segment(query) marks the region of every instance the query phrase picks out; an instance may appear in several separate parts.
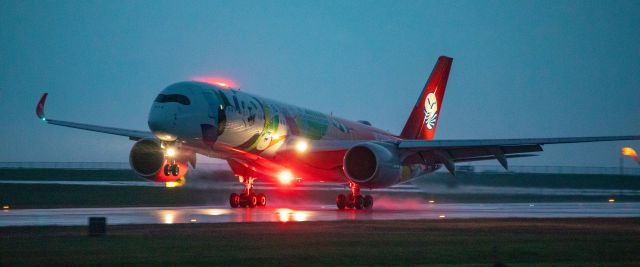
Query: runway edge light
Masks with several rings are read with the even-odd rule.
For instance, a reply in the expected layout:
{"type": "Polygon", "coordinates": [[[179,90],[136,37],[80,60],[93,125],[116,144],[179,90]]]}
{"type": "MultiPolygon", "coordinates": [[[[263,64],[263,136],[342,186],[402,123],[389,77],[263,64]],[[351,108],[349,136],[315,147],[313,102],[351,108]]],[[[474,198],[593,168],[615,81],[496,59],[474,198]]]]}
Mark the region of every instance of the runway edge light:
{"type": "Polygon", "coordinates": [[[621,152],[622,156],[628,156],[630,157],[639,164],[640,164],[640,161],[638,157],[637,153],[633,148],[629,147],[625,147],[621,149],[621,152]]]}

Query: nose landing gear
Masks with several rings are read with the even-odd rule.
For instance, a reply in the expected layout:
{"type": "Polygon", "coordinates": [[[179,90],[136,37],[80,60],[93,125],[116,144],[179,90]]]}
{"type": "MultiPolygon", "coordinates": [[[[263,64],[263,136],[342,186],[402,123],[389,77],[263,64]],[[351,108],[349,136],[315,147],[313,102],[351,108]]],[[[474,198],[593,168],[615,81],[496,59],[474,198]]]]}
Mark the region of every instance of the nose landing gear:
{"type": "Polygon", "coordinates": [[[253,190],[254,177],[243,178],[242,176],[239,176],[242,183],[244,184],[245,188],[241,194],[233,193],[230,196],[229,201],[231,208],[236,208],[240,207],[244,208],[246,207],[253,208],[257,206],[266,206],[267,200],[266,195],[261,193],[256,195],[253,190]]]}
{"type": "Polygon", "coordinates": [[[349,182],[349,186],[351,189],[351,194],[347,196],[343,194],[338,195],[336,199],[336,204],[338,209],[342,210],[346,208],[354,209],[353,208],[360,210],[363,209],[371,209],[373,205],[373,197],[369,195],[362,196],[360,193],[360,186],[352,182],[349,182]]]}
{"type": "Polygon", "coordinates": [[[163,168],[163,172],[165,176],[178,176],[180,172],[180,168],[178,164],[176,164],[176,161],[174,157],[175,157],[178,152],[176,151],[180,148],[179,147],[172,143],[167,143],[163,142],[162,144],[161,142],[161,148],[163,148],[165,153],[165,158],[171,159],[169,164],[165,164],[163,168]]]}
{"type": "Polygon", "coordinates": [[[177,176],[179,175],[180,169],[178,165],[176,164],[175,160],[171,160],[171,163],[169,164],[165,164],[163,170],[165,176],[171,176],[169,175],[177,176]]]}

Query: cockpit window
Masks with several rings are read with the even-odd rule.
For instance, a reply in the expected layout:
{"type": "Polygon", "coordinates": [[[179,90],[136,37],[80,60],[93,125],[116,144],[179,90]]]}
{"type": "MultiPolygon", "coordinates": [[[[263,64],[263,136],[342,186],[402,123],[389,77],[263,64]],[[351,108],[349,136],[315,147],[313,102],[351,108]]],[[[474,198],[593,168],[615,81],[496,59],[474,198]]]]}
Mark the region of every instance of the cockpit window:
{"type": "Polygon", "coordinates": [[[159,94],[155,100],[155,102],[162,103],[176,102],[185,105],[190,105],[190,101],[186,96],[178,94],[170,94],[164,95],[166,94],[159,94]]]}

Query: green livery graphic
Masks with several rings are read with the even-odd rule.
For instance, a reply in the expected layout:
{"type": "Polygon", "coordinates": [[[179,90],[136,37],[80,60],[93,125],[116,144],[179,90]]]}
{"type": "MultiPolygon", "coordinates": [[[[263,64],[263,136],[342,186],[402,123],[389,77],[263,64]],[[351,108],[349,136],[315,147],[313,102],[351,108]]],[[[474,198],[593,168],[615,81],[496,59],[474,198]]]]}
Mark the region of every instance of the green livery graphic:
{"type": "Polygon", "coordinates": [[[305,137],[314,140],[318,140],[322,138],[326,133],[328,129],[329,122],[326,116],[319,112],[308,110],[300,110],[299,115],[296,119],[297,125],[299,126],[300,134],[305,137]]]}

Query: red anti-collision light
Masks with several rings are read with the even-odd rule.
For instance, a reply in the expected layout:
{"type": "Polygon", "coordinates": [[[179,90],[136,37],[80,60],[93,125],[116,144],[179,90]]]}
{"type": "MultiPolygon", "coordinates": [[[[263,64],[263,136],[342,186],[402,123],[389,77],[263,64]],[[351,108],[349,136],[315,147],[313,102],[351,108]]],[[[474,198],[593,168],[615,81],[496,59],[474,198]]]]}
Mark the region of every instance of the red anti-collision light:
{"type": "Polygon", "coordinates": [[[199,76],[198,76],[190,78],[194,81],[202,82],[207,83],[214,85],[216,85],[223,88],[237,88],[237,85],[232,81],[228,79],[217,77],[199,76]]]}

